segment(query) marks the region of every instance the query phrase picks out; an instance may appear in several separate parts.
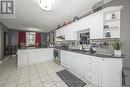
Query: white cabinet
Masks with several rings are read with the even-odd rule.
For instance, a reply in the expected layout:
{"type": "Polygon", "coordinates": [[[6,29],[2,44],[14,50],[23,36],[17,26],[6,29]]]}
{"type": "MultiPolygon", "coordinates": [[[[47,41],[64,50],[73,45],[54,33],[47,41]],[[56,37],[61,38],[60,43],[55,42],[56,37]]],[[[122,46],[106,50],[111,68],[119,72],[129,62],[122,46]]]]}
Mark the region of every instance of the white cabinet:
{"type": "Polygon", "coordinates": [[[54,60],[53,59],[53,48],[44,48],[42,49],[28,49],[18,50],[18,67],[20,67],[29,65],[43,62],[48,61],[54,60]]]}
{"type": "Polygon", "coordinates": [[[84,62],[85,64],[84,59],[86,57],[80,54],[75,54],[76,58],[75,56],[75,72],[82,77],[86,76],[85,75],[85,69],[84,62]]]}
{"type": "Polygon", "coordinates": [[[68,67],[67,64],[68,66],[68,59],[67,55],[68,51],[61,50],[61,65],[65,65],[63,66],[68,67]]]}
{"type": "Polygon", "coordinates": [[[56,37],[60,36],[64,36],[64,27],[56,30],[55,29],[56,33],[56,37]]]}
{"type": "Polygon", "coordinates": [[[63,65],[67,68],[68,68],[73,71],[74,69],[74,65],[75,63],[74,59],[75,61],[74,56],[75,56],[74,53],[68,51],[62,50],[61,51],[61,65],[63,65]],[[73,62],[72,63],[72,61],[73,61],[73,62]]]}
{"type": "Polygon", "coordinates": [[[71,52],[69,52],[66,54],[68,58],[67,57],[67,62],[68,68],[72,71],[74,71],[75,67],[74,69],[75,63],[75,58],[74,60],[75,56],[75,53],[71,52]],[[72,61],[73,61],[73,62],[72,63],[72,61]]]}
{"type": "Polygon", "coordinates": [[[99,75],[93,72],[89,71],[88,70],[87,79],[87,80],[94,84],[96,87],[99,87],[99,75]]]}
{"type": "Polygon", "coordinates": [[[19,50],[17,53],[18,57],[18,63],[17,61],[18,65],[17,63],[18,67],[25,66],[27,66],[29,63],[28,51],[19,50]]]}
{"type": "Polygon", "coordinates": [[[34,50],[30,51],[28,51],[29,64],[29,65],[34,64],[39,62],[37,61],[39,61],[37,56],[36,55],[36,51],[34,50]]]}
{"type": "Polygon", "coordinates": [[[64,30],[65,40],[77,40],[77,33],[73,30],[76,30],[73,28],[76,28],[70,25],[66,26],[65,26],[64,30]]]}
{"type": "Polygon", "coordinates": [[[103,13],[99,13],[95,15],[92,15],[91,18],[91,22],[90,35],[90,39],[96,39],[103,38],[103,32],[104,34],[103,29],[103,13]]]}
{"type": "Polygon", "coordinates": [[[72,52],[68,51],[66,51],[62,50],[61,53],[61,65],[65,66],[66,67],[70,70],[75,73],[83,79],[88,81],[92,83],[94,83],[92,84],[96,86],[94,87],[121,87],[122,85],[122,59],[116,58],[102,58],[89,55],[86,55],[72,52]]]}
{"type": "Polygon", "coordinates": [[[114,7],[109,7],[97,12],[90,15],[74,22],[61,28],[57,30],[56,31],[56,36],[60,36],[64,35],[65,36],[65,40],[77,40],[77,32],[80,31],[88,29],[90,29],[90,39],[98,39],[105,38],[107,32],[110,32],[111,36],[110,38],[120,38],[120,9],[121,11],[122,6],[112,6],[114,7]],[[115,23],[117,24],[111,22],[111,20],[107,20],[112,17],[108,15],[107,17],[106,14],[112,13],[112,15],[115,11],[116,12],[115,16],[116,15],[118,19],[112,20],[113,21],[119,21],[115,23]],[[104,29],[105,24],[106,25],[109,25],[109,28],[108,29],[104,29]],[[115,26],[110,26],[113,25],[115,26]],[[119,28],[119,29],[115,29],[118,28],[119,28]]]}
{"type": "Polygon", "coordinates": [[[84,72],[84,59],[85,55],[84,57],[83,55],[71,52],[62,50],[61,53],[61,65],[65,66],[67,68],[72,71],[73,71],[79,75],[79,76],[84,77],[85,73],[84,72]]]}
{"type": "Polygon", "coordinates": [[[122,87],[122,59],[119,59],[115,58],[117,59],[103,58],[105,59],[101,59],[100,62],[100,78],[99,76],[100,80],[99,79],[100,82],[100,86],[98,87],[122,87]]]}
{"type": "Polygon", "coordinates": [[[53,49],[40,49],[35,52],[37,60],[38,63],[42,62],[49,61],[53,60],[53,49]]]}

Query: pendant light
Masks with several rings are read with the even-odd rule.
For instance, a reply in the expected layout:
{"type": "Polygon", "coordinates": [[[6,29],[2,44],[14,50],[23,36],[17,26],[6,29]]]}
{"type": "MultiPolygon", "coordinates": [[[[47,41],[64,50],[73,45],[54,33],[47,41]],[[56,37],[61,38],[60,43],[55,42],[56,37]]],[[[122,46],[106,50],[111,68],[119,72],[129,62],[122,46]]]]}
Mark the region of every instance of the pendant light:
{"type": "Polygon", "coordinates": [[[52,0],[40,0],[40,8],[46,11],[51,11],[53,9],[53,5],[54,1],[52,0]]]}

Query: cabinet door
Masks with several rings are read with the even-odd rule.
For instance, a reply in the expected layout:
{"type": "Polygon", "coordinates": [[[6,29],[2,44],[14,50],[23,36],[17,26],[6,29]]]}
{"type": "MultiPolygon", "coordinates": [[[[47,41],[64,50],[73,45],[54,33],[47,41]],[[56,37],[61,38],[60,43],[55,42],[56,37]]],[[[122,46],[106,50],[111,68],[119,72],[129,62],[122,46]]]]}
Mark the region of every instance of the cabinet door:
{"type": "Polygon", "coordinates": [[[101,70],[100,75],[101,75],[100,78],[100,85],[101,83],[100,87],[122,87],[122,83],[121,85],[122,81],[122,60],[120,59],[108,59],[104,58],[106,59],[101,59],[100,64],[100,72],[101,70]]]}
{"type": "Polygon", "coordinates": [[[84,65],[84,57],[86,56],[78,54],[77,53],[75,60],[75,72],[79,75],[84,78],[85,74],[84,65]]]}
{"type": "Polygon", "coordinates": [[[29,60],[28,55],[29,57],[28,52],[29,51],[18,50],[18,60],[17,64],[18,62],[18,67],[27,66],[29,64],[29,60]]]}
{"type": "Polygon", "coordinates": [[[60,36],[64,36],[64,26],[63,28],[57,29],[56,32],[56,37],[60,36]]]}
{"type": "Polygon", "coordinates": [[[37,51],[38,53],[37,52],[37,57],[38,57],[40,62],[50,61],[53,60],[53,54],[54,56],[53,52],[54,54],[53,49],[54,48],[50,49],[42,49],[37,51]]]}
{"type": "Polygon", "coordinates": [[[87,78],[89,78],[87,80],[94,84],[96,87],[99,87],[99,75],[93,72],[89,71],[88,72],[87,78]]]}
{"type": "Polygon", "coordinates": [[[60,34],[60,30],[59,29],[54,32],[56,32],[56,36],[57,38],[60,34]]]}
{"type": "Polygon", "coordinates": [[[29,61],[29,65],[32,64],[38,63],[39,61],[37,56],[35,55],[37,54],[35,50],[31,50],[33,51],[29,51],[29,55],[28,53],[29,57],[28,55],[29,61]]]}
{"type": "Polygon", "coordinates": [[[62,50],[61,51],[61,65],[66,66],[64,67],[69,67],[67,66],[68,64],[68,58],[67,53],[69,52],[62,50]]]}
{"type": "Polygon", "coordinates": [[[64,30],[65,40],[77,40],[77,35],[73,26],[69,25],[67,26],[65,26],[64,30]]]}
{"type": "Polygon", "coordinates": [[[90,39],[96,39],[103,38],[103,13],[98,13],[100,14],[92,15],[91,22],[90,20],[91,24],[90,35],[90,39]]]}
{"type": "Polygon", "coordinates": [[[68,57],[68,59],[67,63],[69,64],[67,64],[69,69],[72,71],[74,71],[75,59],[75,53],[72,52],[68,52],[67,59],[68,57]]]}

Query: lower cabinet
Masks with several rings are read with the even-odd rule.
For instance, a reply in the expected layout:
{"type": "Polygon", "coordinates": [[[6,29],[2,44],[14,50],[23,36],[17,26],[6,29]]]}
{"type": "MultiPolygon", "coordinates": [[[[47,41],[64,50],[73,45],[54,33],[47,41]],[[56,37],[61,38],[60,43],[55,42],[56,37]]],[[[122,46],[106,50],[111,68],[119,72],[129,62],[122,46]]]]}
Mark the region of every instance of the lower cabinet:
{"type": "Polygon", "coordinates": [[[103,58],[87,55],[71,52],[69,51],[61,50],[61,65],[65,66],[67,68],[73,72],[78,74],[81,78],[90,82],[94,85],[96,86],[94,87],[122,87],[122,59],[116,58],[103,58]]]}
{"type": "Polygon", "coordinates": [[[100,60],[99,68],[100,66],[99,71],[100,74],[99,79],[99,87],[122,87],[122,59],[116,58],[111,58],[113,59],[109,58],[103,58],[101,59],[100,60]]]}
{"type": "Polygon", "coordinates": [[[42,49],[32,49],[18,50],[18,65],[17,63],[18,67],[20,67],[30,65],[40,63],[42,62],[49,61],[53,60],[54,56],[53,58],[53,48],[42,48],[44,49],[40,48],[42,49]]]}
{"type": "Polygon", "coordinates": [[[99,87],[99,74],[93,73],[95,72],[88,71],[87,74],[87,80],[94,84],[96,87],[99,87]]]}
{"type": "Polygon", "coordinates": [[[86,76],[85,75],[85,69],[84,62],[85,64],[84,59],[85,57],[80,54],[75,54],[75,60],[74,58],[75,64],[75,72],[82,77],[86,76]]]}
{"type": "Polygon", "coordinates": [[[19,67],[23,66],[27,66],[29,62],[28,55],[28,51],[19,50],[17,54],[18,55],[17,66],[19,67]]]}

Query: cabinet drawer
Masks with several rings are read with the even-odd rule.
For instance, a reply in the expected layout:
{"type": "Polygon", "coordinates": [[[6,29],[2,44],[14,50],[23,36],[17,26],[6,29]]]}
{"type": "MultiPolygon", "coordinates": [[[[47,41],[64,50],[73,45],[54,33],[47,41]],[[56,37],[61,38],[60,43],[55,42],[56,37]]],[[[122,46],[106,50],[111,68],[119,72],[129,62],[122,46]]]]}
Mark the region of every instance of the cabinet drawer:
{"type": "Polygon", "coordinates": [[[99,67],[97,66],[89,65],[88,67],[88,71],[93,71],[91,72],[99,73],[99,67]]]}
{"type": "Polygon", "coordinates": [[[93,59],[93,57],[89,57],[88,62],[88,67],[87,67],[89,71],[91,71],[97,73],[98,73],[99,69],[99,60],[98,62],[99,58],[94,57],[93,59]]]}
{"type": "Polygon", "coordinates": [[[91,72],[88,72],[88,79],[86,79],[98,87],[99,83],[99,75],[95,73],[91,72]]]}

